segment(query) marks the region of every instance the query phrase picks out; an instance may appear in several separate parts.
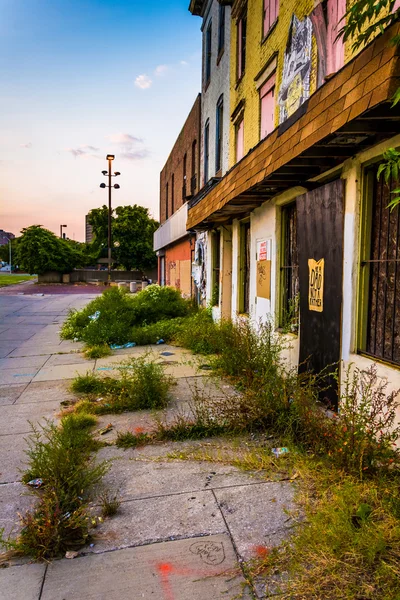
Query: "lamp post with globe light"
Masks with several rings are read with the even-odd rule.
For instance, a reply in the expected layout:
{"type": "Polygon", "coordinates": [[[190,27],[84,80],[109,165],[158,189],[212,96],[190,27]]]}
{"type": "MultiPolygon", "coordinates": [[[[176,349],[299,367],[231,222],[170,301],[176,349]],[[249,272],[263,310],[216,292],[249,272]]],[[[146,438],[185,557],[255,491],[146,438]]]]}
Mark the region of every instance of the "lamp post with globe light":
{"type": "Polygon", "coordinates": [[[103,176],[108,176],[108,186],[104,183],[100,184],[101,188],[109,187],[108,198],[108,282],[110,285],[111,279],[112,244],[111,227],[111,219],[112,211],[111,196],[111,192],[112,188],[120,189],[119,184],[111,185],[112,177],[120,176],[120,172],[115,171],[113,175],[111,172],[112,162],[116,155],[107,154],[106,158],[108,162],[108,171],[104,170],[102,172],[103,176]]]}

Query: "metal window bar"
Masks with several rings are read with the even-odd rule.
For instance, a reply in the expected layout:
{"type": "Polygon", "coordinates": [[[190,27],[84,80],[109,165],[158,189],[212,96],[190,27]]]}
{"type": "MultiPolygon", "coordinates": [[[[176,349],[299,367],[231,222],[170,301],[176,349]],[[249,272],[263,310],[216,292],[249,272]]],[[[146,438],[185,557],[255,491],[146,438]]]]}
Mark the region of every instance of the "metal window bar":
{"type": "Polygon", "coordinates": [[[372,224],[371,231],[370,257],[361,263],[362,268],[369,268],[369,289],[368,294],[366,347],[362,351],[371,356],[395,364],[400,365],[400,287],[398,283],[399,273],[398,264],[400,260],[399,256],[400,230],[400,211],[398,206],[392,211],[386,208],[391,198],[391,192],[398,184],[394,181],[384,182],[383,178],[378,182],[375,171],[374,178],[371,220],[372,224]]]}
{"type": "Polygon", "coordinates": [[[298,327],[299,308],[299,304],[297,300],[299,292],[298,258],[297,241],[297,217],[296,204],[291,205],[283,208],[282,215],[282,224],[283,244],[282,251],[281,278],[282,299],[280,321],[281,326],[287,326],[286,320],[290,317],[292,321],[291,326],[291,331],[297,331],[298,327]]]}

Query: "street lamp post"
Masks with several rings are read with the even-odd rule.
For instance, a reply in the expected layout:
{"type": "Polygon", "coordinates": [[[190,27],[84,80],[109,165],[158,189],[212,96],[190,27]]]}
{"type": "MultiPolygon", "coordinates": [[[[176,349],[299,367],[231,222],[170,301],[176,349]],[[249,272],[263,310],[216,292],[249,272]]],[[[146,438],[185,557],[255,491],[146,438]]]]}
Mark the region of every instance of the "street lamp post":
{"type": "Polygon", "coordinates": [[[62,233],[63,228],[65,228],[68,226],[64,224],[65,225],[60,225],[60,237],[62,240],[63,236],[63,231],[62,233]]]}
{"type": "Polygon", "coordinates": [[[104,183],[100,184],[100,188],[104,188],[108,187],[108,252],[108,282],[111,283],[111,272],[112,250],[111,218],[112,214],[112,210],[111,193],[112,187],[119,190],[120,186],[117,184],[111,185],[111,178],[114,176],[119,176],[121,172],[114,172],[114,175],[111,174],[112,162],[116,155],[107,154],[106,158],[108,162],[108,171],[105,170],[101,172],[103,175],[108,176],[108,186],[104,183]]]}

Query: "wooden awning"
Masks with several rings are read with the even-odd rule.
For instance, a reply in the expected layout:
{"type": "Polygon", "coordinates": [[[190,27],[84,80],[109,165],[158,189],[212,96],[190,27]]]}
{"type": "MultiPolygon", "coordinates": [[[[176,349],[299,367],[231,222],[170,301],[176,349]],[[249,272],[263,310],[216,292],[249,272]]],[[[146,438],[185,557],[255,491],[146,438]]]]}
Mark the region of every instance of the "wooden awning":
{"type": "Polygon", "coordinates": [[[187,229],[205,229],[216,223],[223,223],[245,215],[280,192],[298,185],[309,187],[308,181],[336,166],[366,148],[400,133],[400,104],[391,109],[391,99],[400,82],[400,60],[398,49],[390,43],[390,39],[400,31],[400,25],[396,24],[377,38],[319,89],[285,122],[277,128],[254,148],[238,163],[205,195],[202,189],[189,203],[187,229]]]}

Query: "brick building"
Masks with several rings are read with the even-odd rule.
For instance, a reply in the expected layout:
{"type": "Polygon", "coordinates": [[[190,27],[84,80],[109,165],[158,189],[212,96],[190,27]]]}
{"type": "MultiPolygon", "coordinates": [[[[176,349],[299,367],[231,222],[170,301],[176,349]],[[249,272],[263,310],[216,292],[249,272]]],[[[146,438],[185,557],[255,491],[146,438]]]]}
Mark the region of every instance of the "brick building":
{"type": "MultiPolygon", "coordinates": [[[[345,0],[326,0],[321,3],[308,0],[236,0],[232,4],[230,86],[230,128],[229,171],[209,189],[203,189],[189,204],[187,228],[232,242],[210,248],[206,275],[211,281],[217,272],[219,287],[232,293],[219,295],[219,313],[234,318],[247,315],[256,322],[273,319],[279,332],[291,338],[285,356],[293,366],[306,364],[317,371],[333,363],[344,366],[352,364],[365,368],[377,361],[378,374],[388,378],[395,389],[400,386],[400,272],[397,268],[397,248],[400,242],[399,207],[391,212],[386,209],[394,183],[377,181],[377,168],[386,149],[400,146],[400,106],[391,107],[391,98],[398,85],[400,73],[400,59],[390,40],[400,29],[397,24],[354,54],[350,44],[336,39],[336,33],[346,8],[345,0]]],[[[337,391],[333,387],[325,394],[334,403],[337,391]]]]}
{"type": "Polygon", "coordinates": [[[194,250],[194,237],[186,231],[187,211],[187,201],[198,191],[200,167],[199,160],[201,113],[201,94],[198,95],[160,175],[160,226],[154,235],[154,249],[157,253],[158,258],[159,274],[158,280],[160,285],[168,285],[178,288],[186,296],[190,296],[194,292],[192,283],[191,270],[192,254],[194,250]]]}

